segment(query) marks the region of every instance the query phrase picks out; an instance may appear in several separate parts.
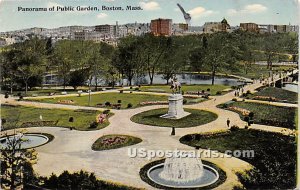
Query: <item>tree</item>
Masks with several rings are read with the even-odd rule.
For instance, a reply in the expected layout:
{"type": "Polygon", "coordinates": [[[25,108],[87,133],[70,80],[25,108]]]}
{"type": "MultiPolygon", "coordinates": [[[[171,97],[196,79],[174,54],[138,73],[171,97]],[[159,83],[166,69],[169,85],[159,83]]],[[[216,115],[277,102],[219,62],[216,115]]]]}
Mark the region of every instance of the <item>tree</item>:
{"type": "Polygon", "coordinates": [[[159,62],[159,72],[161,72],[163,76],[163,80],[164,78],[166,81],[166,83],[168,86],[170,78],[177,73],[181,72],[182,69],[185,64],[187,59],[186,57],[185,51],[183,46],[180,46],[180,43],[172,38],[170,38],[169,41],[169,47],[164,53],[162,56],[161,60],[159,62]]]}
{"type": "Polygon", "coordinates": [[[119,72],[124,74],[127,78],[131,87],[132,84],[132,80],[134,76],[138,73],[139,73],[143,72],[142,61],[142,55],[140,51],[141,49],[141,45],[137,39],[137,37],[132,36],[128,36],[130,37],[122,38],[121,40],[115,55],[116,56],[118,57],[117,61],[113,62],[115,67],[119,70],[119,72]]]}
{"type": "Polygon", "coordinates": [[[6,139],[6,146],[3,150],[2,148],[1,161],[1,175],[3,176],[1,182],[1,186],[3,187],[7,186],[11,189],[15,189],[17,186],[22,185],[23,182],[21,180],[24,175],[24,167],[26,167],[27,168],[29,160],[33,159],[33,150],[29,150],[23,149],[21,147],[22,143],[27,140],[23,138],[25,136],[21,133],[16,133],[14,130],[14,134],[11,136],[5,134],[4,138],[6,139]]]}
{"type": "Polygon", "coordinates": [[[232,34],[224,33],[216,33],[211,35],[207,39],[208,41],[207,49],[206,47],[204,54],[206,56],[203,58],[204,64],[204,65],[211,73],[212,81],[212,85],[214,85],[215,78],[217,70],[218,71],[220,71],[225,68],[228,67],[233,66],[236,61],[236,54],[238,50],[238,47],[234,44],[231,43],[235,40],[233,35],[232,34]]]}
{"type": "Polygon", "coordinates": [[[171,44],[171,38],[169,38],[162,36],[155,36],[152,34],[147,34],[144,36],[139,38],[139,42],[143,45],[138,46],[140,49],[140,51],[143,56],[143,61],[144,63],[150,79],[150,85],[152,85],[154,76],[157,71],[159,67],[160,60],[166,51],[170,48],[171,44]]]}
{"type": "Polygon", "coordinates": [[[70,75],[70,79],[69,84],[71,86],[76,90],[78,86],[83,86],[88,78],[87,71],[87,69],[82,70],[80,69],[78,70],[73,71],[70,75]]]}

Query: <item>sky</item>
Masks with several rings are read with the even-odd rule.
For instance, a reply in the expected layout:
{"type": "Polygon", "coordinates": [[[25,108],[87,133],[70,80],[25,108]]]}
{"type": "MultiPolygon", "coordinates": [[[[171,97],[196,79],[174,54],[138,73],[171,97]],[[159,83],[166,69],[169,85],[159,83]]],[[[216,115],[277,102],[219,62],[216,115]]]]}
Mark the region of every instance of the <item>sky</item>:
{"type": "Polygon", "coordinates": [[[253,22],[259,24],[290,24],[294,25],[298,24],[299,16],[298,4],[300,0],[0,0],[0,32],[36,27],[53,28],[63,26],[78,25],[89,26],[105,24],[115,24],[117,20],[119,24],[134,23],[134,22],[145,23],[150,23],[151,19],[162,18],[168,18],[173,20],[173,23],[184,23],[185,21],[182,14],[176,4],[178,3],[192,16],[191,25],[196,26],[200,26],[207,22],[219,22],[225,17],[231,26],[236,26],[243,22],[253,22]],[[138,11],[105,11],[101,10],[97,11],[85,11],[63,12],[59,11],[35,12],[28,12],[18,11],[18,7],[29,8],[49,8],[55,6],[71,6],[75,7],[80,6],[84,7],[89,6],[96,6],[100,8],[103,6],[120,6],[126,9],[126,6],[139,6],[144,10],[138,11]]]}

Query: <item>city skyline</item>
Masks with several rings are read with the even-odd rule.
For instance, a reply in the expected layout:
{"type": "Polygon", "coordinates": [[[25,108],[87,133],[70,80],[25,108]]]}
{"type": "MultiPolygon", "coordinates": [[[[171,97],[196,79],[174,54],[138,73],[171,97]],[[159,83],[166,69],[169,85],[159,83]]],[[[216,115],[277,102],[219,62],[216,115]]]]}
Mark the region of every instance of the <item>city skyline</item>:
{"type": "Polygon", "coordinates": [[[243,22],[253,22],[259,24],[298,24],[298,1],[294,0],[287,1],[277,0],[268,1],[266,0],[212,0],[209,1],[205,0],[198,1],[172,0],[168,1],[164,0],[145,1],[137,0],[130,1],[110,0],[69,1],[63,0],[39,1],[24,1],[18,2],[6,0],[0,0],[0,23],[1,27],[0,31],[4,32],[23,29],[36,27],[47,28],[54,28],[75,25],[89,26],[105,24],[115,24],[117,20],[121,24],[132,23],[136,22],[141,23],[150,23],[151,19],[164,18],[172,19],[174,23],[184,23],[185,21],[182,14],[176,4],[180,3],[185,10],[192,16],[191,25],[196,26],[201,26],[206,22],[219,22],[225,17],[231,26],[236,26],[243,22]],[[144,10],[130,11],[96,11],[52,12],[26,12],[18,11],[18,7],[31,8],[66,6],[80,6],[84,7],[89,6],[96,6],[100,7],[105,6],[118,6],[125,7],[129,5],[134,6],[141,6],[144,10]]]}

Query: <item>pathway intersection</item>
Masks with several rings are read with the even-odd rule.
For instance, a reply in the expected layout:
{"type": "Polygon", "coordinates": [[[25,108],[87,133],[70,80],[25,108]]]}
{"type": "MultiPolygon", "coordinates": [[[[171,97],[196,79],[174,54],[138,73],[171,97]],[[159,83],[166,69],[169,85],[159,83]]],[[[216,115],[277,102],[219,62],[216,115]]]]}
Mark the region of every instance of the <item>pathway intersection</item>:
{"type": "MultiPolygon", "coordinates": [[[[247,124],[242,121],[237,113],[217,108],[216,106],[231,100],[235,97],[233,92],[220,96],[216,96],[212,99],[207,101],[192,105],[187,105],[183,108],[189,108],[207,110],[218,114],[218,118],[214,121],[203,125],[189,128],[176,128],[176,136],[170,136],[171,130],[170,128],[151,126],[134,123],[129,119],[134,115],[148,110],[166,107],[161,105],[141,107],[133,109],[119,110],[112,110],[115,115],[110,118],[110,125],[103,129],[95,131],[81,131],[71,130],[64,128],[53,127],[27,128],[27,132],[39,132],[48,133],[54,135],[55,139],[51,142],[43,146],[36,148],[38,155],[38,163],[33,167],[39,175],[51,175],[51,173],[59,174],[66,170],[73,172],[83,170],[95,173],[100,179],[102,179],[140,188],[151,189],[155,189],[143,181],[142,181],[139,175],[140,168],[149,162],[162,158],[155,158],[151,159],[143,158],[130,158],[128,155],[128,148],[143,148],[147,150],[194,150],[192,147],[179,143],[179,138],[186,134],[197,133],[215,132],[228,130],[226,123],[227,118],[230,118],[232,125],[243,127],[247,124]],[[100,137],[109,134],[121,134],[130,135],[141,138],[142,142],[133,146],[110,150],[100,151],[93,151],[91,148],[92,144],[100,137]]],[[[235,173],[238,171],[243,171],[252,167],[245,161],[232,157],[226,157],[221,153],[219,158],[202,158],[217,165],[226,172],[227,180],[215,189],[232,189],[233,186],[240,184],[235,173]]],[[[13,98],[5,99],[1,96],[1,102],[14,105],[32,106],[40,108],[86,109],[99,110],[104,109],[88,107],[69,105],[43,103],[35,102],[17,101],[13,98]]],[[[253,124],[251,128],[275,132],[279,132],[285,134],[293,133],[294,131],[278,127],[253,124]]],[[[245,86],[244,90],[254,91],[263,85],[260,83],[256,83],[245,86]]],[[[288,104],[282,104],[282,106],[295,106],[288,104]]]]}

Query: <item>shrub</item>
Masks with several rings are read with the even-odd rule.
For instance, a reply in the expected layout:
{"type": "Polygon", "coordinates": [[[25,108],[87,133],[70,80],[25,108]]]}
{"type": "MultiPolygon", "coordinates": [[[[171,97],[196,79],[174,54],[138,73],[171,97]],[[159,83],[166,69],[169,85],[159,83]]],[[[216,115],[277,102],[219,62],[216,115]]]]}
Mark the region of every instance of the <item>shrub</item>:
{"type": "Polygon", "coordinates": [[[228,108],[228,104],[223,104],[222,107],[224,108],[228,108]]]}
{"type": "Polygon", "coordinates": [[[123,93],[123,90],[120,90],[120,93],[123,93]]]}
{"type": "Polygon", "coordinates": [[[134,87],[130,86],[130,90],[131,89],[134,87]]]}
{"type": "Polygon", "coordinates": [[[74,122],[74,118],[72,117],[70,117],[69,120],[69,122],[74,122]]]}
{"type": "Polygon", "coordinates": [[[129,92],[132,93],[132,91],[129,92]]]}
{"type": "Polygon", "coordinates": [[[254,116],[254,112],[250,112],[249,115],[250,118],[253,118],[254,116]]]}
{"type": "Polygon", "coordinates": [[[105,106],[108,106],[106,107],[111,106],[111,103],[109,102],[105,102],[105,106]]]}
{"type": "Polygon", "coordinates": [[[231,100],[236,102],[237,100],[237,98],[234,98],[231,100]]]}
{"type": "Polygon", "coordinates": [[[182,91],[182,95],[184,95],[184,91],[182,91]]]}
{"type": "Polygon", "coordinates": [[[247,115],[245,118],[244,116],[244,121],[247,122],[249,122],[250,119],[247,115]]]}
{"type": "Polygon", "coordinates": [[[205,91],[204,90],[201,91],[204,95],[205,91]]]}
{"type": "Polygon", "coordinates": [[[4,97],[7,98],[9,97],[8,92],[7,94],[6,92],[4,97]]]}
{"type": "Polygon", "coordinates": [[[251,91],[249,90],[247,90],[246,94],[251,94],[251,91]]]}
{"type": "Polygon", "coordinates": [[[207,90],[209,93],[210,89],[210,88],[208,88],[207,90]]]}
{"type": "Polygon", "coordinates": [[[217,91],[216,94],[217,95],[221,95],[223,93],[221,91],[217,91]]]}
{"type": "Polygon", "coordinates": [[[98,123],[95,121],[90,124],[90,128],[97,128],[98,127],[98,123]]]}
{"type": "Polygon", "coordinates": [[[108,109],[106,110],[105,111],[104,109],[103,114],[109,114],[110,112],[110,110],[108,109]]]}
{"type": "Polygon", "coordinates": [[[136,89],[135,87],[135,91],[139,91],[139,90],[138,86],[136,89]]]}
{"type": "Polygon", "coordinates": [[[183,104],[186,104],[187,103],[187,99],[183,99],[183,104]]]}
{"type": "Polygon", "coordinates": [[[130,103],[128,103],[127,108],[132,108],[134,106],[130,103]]]}
{"type": "Polygon", "coordinates": [[[118,100],[117,103],[122,103],[122,100],[118,100]]]}
{"type": "Polygon", "coordinates": [[[4,118],[1,119],[1,124],[4,125],[5,124],[7,120],[4,118]]]}
{"type": "Polygon", "coordinates": [[[247,129],[250,127],[247,125],[246,124],[244,128],[247,129]]]}
{"type": "Polygon", "coordinates": [[[230,131],[235,131],[239,130],[239,127],[235,125],[234,125],[230,127],[230,131]]]}
{"type": "Polygon", "coordinates": [[[18,100],[21,101],[19,100],[23,100],[23,97],[24,96],[20,95],[18,100]]]}

